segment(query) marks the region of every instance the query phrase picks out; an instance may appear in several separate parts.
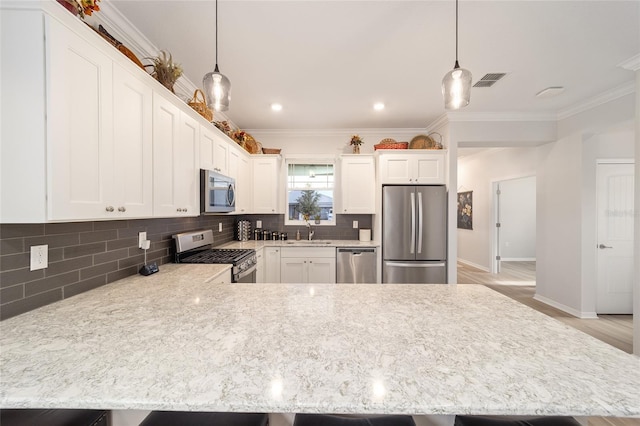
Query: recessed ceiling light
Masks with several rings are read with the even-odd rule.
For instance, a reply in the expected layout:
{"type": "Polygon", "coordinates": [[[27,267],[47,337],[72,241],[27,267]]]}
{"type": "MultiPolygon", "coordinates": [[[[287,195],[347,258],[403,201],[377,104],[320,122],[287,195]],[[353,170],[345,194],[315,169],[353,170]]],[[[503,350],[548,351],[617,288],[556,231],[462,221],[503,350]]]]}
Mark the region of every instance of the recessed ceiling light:
{"type": "Polygon", "coordinates": [[[373,106],[374,110],[379,111],[383,110],[385,107],[384,103],[380,102],[373,104],[373,106]]]}
{"type": "Polygon", "coordinates": [[[536,94],[536,97],[541,98],[546,98],[556,96],[564,92],[565,88],[561,86],[558,86],[554,87],[549,87],[545,89],[544,89],[536,94]]]}
{"type": "Polygon", "coordinates": [[[274,111],[281,111],[283,107],[282,104],[277,103],[273,103],[272,105],[271,103],[271,109],[274,111]]]}

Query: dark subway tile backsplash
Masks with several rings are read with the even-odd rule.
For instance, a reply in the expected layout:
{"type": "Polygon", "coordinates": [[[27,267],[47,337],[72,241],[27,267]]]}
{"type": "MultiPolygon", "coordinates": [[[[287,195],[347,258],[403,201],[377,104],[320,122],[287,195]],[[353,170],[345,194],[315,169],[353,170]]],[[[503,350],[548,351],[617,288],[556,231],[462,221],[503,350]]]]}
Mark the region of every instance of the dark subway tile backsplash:
{"type": "Polygon", "coordinates": [[[152,246],[147,254],[148,262],[167,263],[173,261],[173,250],[172,234],[200,229],[213,229],[215,245],[233,240],[233,230],[237,216],[212,215],[192,218],[165,218],[157,219],[41,224],[0,224],[0,319],[5,319],[137,273],[143,263],[144,253],[137,246],[137,236],[139,231],[146,231],[152,246]],[[48,244],[48,269],[29,271],[30,246],[48,244]],[[223,232],[218,232],[218,223],[223,223],[223,232]]]}

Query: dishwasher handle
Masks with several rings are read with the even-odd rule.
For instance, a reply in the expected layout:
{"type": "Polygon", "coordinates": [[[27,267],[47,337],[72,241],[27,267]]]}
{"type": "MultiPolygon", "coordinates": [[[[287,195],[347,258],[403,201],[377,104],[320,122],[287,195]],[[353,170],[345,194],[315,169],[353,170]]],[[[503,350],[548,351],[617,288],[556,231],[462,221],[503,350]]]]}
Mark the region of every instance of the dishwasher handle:
{"type": "Polygon", "coordinates": [[[360,249],[360,248],[356,249],[350,248],[338,248],[338,253],[349,253],[353,255],[361,255],[365,253],[374,253],[376,252],[375,248],[364,248],[360,249]]]}

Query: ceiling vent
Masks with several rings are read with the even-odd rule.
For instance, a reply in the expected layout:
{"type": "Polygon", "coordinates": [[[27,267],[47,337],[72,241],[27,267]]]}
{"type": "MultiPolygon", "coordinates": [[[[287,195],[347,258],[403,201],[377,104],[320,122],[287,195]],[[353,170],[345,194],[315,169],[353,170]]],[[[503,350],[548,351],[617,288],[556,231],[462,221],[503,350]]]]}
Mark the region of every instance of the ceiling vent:
{"type": "Polygon", "coordinates": [[[472,86],[474,87],[490,87],[505,76],[507,74],[505,73],[488,73],[485,75],[478,81],[472,86]]]}

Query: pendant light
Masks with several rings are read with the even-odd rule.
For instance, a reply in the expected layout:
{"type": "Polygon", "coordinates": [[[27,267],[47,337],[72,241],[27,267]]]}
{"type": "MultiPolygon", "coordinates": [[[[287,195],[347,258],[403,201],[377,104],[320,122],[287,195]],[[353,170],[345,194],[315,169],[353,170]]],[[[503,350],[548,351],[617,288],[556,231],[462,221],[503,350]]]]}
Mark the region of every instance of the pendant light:
{"type": "Polygon", "coordinates": [[[230,99],[230,91],[231,87],[229,79],[227,77],[220,73],[218,65],[218,1],[216,0],[215,5],[216,12],[215,25],[215,38],[216,50],[215,67],[214,71],[206,74],[203,79],[203,83],[207,106],[216,111],[225,111],[229,109],[230,99]]]}
{"type": "Polygon", "coordinates": [[[470,101],[470,95],[472,79],[471,72],[460,67],[458,61],[458,0],[456,0],[456,56],[454,69],[446,74],[442,81],[442,91],[444,98],[445,108],[455,110],[467,106],[470,101]]]}

